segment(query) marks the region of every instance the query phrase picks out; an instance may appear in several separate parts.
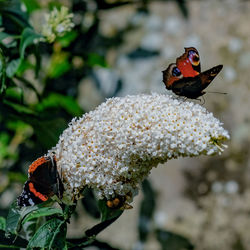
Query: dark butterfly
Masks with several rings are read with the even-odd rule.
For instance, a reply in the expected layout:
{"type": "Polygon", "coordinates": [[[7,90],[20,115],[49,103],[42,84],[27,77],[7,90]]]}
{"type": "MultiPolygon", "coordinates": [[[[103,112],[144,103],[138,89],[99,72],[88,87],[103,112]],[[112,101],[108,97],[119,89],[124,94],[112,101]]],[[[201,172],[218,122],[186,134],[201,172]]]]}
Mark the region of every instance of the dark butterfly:
{"type": "Polygon", "coordinates": [[[22,193],[17,199],[17,203],[20,207],[27,206],[32,206],[43,202],[47,200],[54,195],[56,195],[60,198],[62,197],[63,185],[59,177],[57,170],[56,161],[55,156],[51,157],[44,156],[39,158],[30,165],[28,171],[29,175],[29,179],[25,182],[22,193]]]}
{"type": "Polygon", "coordinates": [[[223,67],[223,65],[218,65],[208,70],[201,72],[199,52],[193,47],[188,47],[190,48],[185,48],[185,53],[181,56],[176,59],[176,63],[170,64],[167,69],[163,71],[163,81],[165,85],[168,90],[172,90],[175,94],[180,96],[184,96],[188,98],[195,99],[207,93],[203,91],[211,82],[217,75],[223,67]]]}

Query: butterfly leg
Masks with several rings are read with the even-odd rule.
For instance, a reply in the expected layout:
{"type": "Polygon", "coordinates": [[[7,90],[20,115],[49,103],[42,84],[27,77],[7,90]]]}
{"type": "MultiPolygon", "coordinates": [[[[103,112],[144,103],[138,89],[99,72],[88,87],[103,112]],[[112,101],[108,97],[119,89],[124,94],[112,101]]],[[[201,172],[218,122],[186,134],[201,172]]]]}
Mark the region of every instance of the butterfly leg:
{"type": "Polygon", "coordinates": [[[201,96],[201,99],[196,99],[199,100],[200,102],[202,102],[201,105],[204,105],[205,104],[205,99],[204,96],[201,96]],[[202,101],[203,101],[203,102],[202,101]]]}

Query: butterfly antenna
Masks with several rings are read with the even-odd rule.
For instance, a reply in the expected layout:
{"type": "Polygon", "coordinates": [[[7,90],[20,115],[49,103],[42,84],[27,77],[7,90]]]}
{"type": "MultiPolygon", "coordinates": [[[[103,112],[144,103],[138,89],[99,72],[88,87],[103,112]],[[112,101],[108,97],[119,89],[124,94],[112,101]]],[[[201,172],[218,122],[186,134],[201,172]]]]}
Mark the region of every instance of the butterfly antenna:
{"type": "Polygon", "coordinates": [[[224,95],[229,93],[223,92],[212,91],[208,91],[205,93],[210,93],[223,94],[224,94],[224,95]]]}

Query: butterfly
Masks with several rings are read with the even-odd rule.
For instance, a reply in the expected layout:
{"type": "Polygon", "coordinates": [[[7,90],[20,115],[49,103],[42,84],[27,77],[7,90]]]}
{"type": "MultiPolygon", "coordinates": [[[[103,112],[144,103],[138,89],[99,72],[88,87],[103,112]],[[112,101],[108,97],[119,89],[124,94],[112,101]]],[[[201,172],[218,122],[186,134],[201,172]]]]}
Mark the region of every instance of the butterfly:
{"type": "Polygon", "coordinates": [[[195,99],[207,93],[203,91],[211,82],[217,75],[223,67],[223,65],[218,65],[212,68],[205,71],[201,72],[200,59],[197,49],[193,47],[188,47],[190,48],[185,48],[185,53],[176,59],[176,63],[171,63],[166,70],[162,71],[163,73],[163,81],[165,85],[168,90],[172,90],[175,94],[180,96],[184,96],[191,99],[195,99]]]}
{"type": "Polygon", "coordinates": [[[43,156],[34,161],[29,167],[28,173],[30,178],[25,182],[21,195],[18,197],[17,202],[18,206],[22,207],[25,206],[32,206],[43,202],[48,200],[52,196],[56,195],[60,198],[62,197],[63,189],[63,185],[60,179],[57,171],[56,160],[55,156],[51,157],[43,156]]]}

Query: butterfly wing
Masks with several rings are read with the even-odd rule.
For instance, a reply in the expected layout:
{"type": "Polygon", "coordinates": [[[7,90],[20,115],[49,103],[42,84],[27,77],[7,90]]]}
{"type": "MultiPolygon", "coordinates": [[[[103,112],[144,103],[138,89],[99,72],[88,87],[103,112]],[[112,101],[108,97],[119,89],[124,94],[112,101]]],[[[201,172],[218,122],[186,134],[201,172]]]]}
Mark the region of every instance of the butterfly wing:
{"type": "Polygon", "coordinates": [[[201,79],[197,76],[195,77],[187,77],[183,78],[178,81],[174,82],[174,83],[172,86],[172,90],[175,94],[180,96],[184,96],[188,98],[194,99],[202,95],[203,95],[202,90],[203,90],[201,82],[201,79]]]}
{"type": "Polygon", "coordinates": [[[171,90],[174,82],[179,80],[183,77],[180,71],[177,67],[175,63],[171,63],[166,70],[162,71],[163,75],[163,81],[167,89],[171,90]]]}
{"type": "Polygon", "coordinates": [[[41,157],[32,163],[29,168],[29,179],[24,185],[23,190],[21,194],[18,198],[17,202],[19,206],[30,206],[38,204],[45,201],[52,196],[56,194],[60,197],[63,191],[63,186],[57,172],[56,162],[55,157],[41,157]]]}
{"type": "Polygon", "coordinates": [[[179,80],[184,77],[193,77],[197,76],[200,72],[200,63],[199,54],[197,50],[193,47],[189,47],[191,48],[185,48],[185,53],[176,59],[176,63],[174,63],[170,64],[166,70],[162,71],[163,73],[163,81],[167,89],[171,90],[174,82],[179,80]]]}
{"type": "Polygon", "coordinates": [[[199,74],[199,77],[201,81],[202,89],[205,89],[218,74],[222,69],[223,67],[223,65],[218,65],[214,67],[199,74]]]}
{"type": "Polygon", "coordinates": [[[18,198],[17,201],[18,206],[22,206],[20,207],[27,206],[31,206],[42,203],[43,202],[47,200],[52,194],[51,189],[48,187],[41,186],[40,184],[32,182],[32,181],[29,180],[25,182],[22,193],[21,194],[18,198]],[[42,193],[38,191],[42,190],[42,193]]]}
{"type": "Polygon", "coordinates": [[[184,77],[194,77],[198,75],[201,71],[200,60],[199,54],[196,48],[192,47],[188,47],[190,48],[185,48],[185,53],[181,56],[176,59],[176,64],[179,69],[184,77]]]}
{"type": "Polygon", "coordinates": [[[194,77],[185,77],[179,80],[174,82],[172,86],[172,90],[175,94],[189,98],[194,99],[205,94],[206,93],[202,91],[206,88],[222,69],[223,65],[218,65],[206,71],[205,71],[194,77]]]}
{"type": "Polygon", "coordinates": [[[29,169],[29,175],[30,179],[36,182],[39,182],[41,185],[48,186],[56,183],[56,171],[57,173],[56,166],[56,160],[51,157],[41,157],[45,159],[44,161],[40,162],[40,164],[35,168],[32,168],[32,167],[34,163],[36,163],[40,158],[33,163],[32,164],[29,169]],[[32,169],[32,171],[31,172],[31,167],[32,169]]]}
{"type": "Polygon", "coordinates": [[[167,89],[172,90],[175,94],[183,96],[194,99],[204,94],[203,90],[207,87],[216,76],[221,70],[223,66],[221,65],[216,66],[206,71],[201,72],[200,59],[198,51],[194,47],[185,48],[185,53],[176,59],[176,64],[173,63],[169,65],[167,69],[163,71],[163,81],[167,89]]]}

